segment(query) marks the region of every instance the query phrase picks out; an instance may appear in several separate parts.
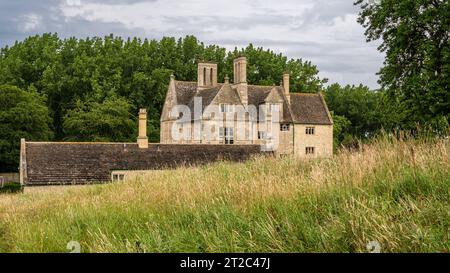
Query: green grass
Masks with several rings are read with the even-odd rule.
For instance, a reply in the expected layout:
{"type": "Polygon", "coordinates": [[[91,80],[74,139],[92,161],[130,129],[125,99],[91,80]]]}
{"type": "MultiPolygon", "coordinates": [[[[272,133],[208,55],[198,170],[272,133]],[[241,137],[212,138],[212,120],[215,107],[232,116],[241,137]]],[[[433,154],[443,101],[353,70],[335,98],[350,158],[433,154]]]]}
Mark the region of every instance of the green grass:
{"type": "Polygon", "coordinates": [[[22,194],[0,195],[0,252],[66,252],[66,244],[73,240],[80,242],[82,252],[367,252],[366,246],[369,241],[379,241],[383,252],[448,252],[450,248],[450,165],[448,140],[429,143],[379,140],[362,147],[360,152],[342,151],[333,158],[307,161],[290,158],[257,158],[241,164],[223,162],[198,168],[154,172],[119,183],[81,187],[49,188],[42,190],[31,189],[22,194]]]}

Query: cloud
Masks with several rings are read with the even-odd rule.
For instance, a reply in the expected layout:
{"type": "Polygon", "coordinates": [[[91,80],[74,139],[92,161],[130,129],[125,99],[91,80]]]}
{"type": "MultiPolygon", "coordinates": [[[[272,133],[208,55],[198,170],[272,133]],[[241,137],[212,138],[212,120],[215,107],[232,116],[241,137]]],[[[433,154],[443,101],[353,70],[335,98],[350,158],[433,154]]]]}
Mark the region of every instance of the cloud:
{"type": "Polygon", "coordinates": [[[21,23],[20,26],[20,28],[25,32],[31,31],[37,28],[40,24],[42,20],[42,18],[40,15],[32,13],[24,15],[20,18],[21,23]]]}
{"type": "Polygon", "coordinates": [[[135,36],[159,39],[164,36],[182,37],[191,34],[208,44],[219,44],[229,49],[245,46],[250,43],[280,52],[292,58],[302,58],[311,61],[318,66],[322,76],[330,78],[330,82],[338,82],[342,84],[357,84],[361,82],[373,88],[378,87],[376,73],[382,64],[383,56],[376,50],[377,44],[366,44],[363,29],[356,21],[358,10],[351,1],[333,0],[286,0],[282,1],[268,0],[217,0],[213,1],[201,0],[153,0],[149,1],[141,0],[44,0],[38,1],[26,0],[0,1],[0,47],[30,35],[45,32],[58,32],[62,37],[73,36],[81,37],[92,36],[103,36],[112,33],[122,36],[135,36]]]}

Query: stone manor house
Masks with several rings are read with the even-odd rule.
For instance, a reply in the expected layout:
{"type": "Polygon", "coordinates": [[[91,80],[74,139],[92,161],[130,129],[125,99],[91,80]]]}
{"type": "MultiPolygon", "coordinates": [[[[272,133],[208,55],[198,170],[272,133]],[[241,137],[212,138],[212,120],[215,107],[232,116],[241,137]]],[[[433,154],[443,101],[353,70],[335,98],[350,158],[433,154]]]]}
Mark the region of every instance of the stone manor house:
{"type": "Polygon", "coordinates": [[[264,145],[278,154],[293,154],[299,157],[328,157],[333,155],[333,122],[324,99],[321,94],[301,93],[290,92],[290,77],[287,73],[283,75],[282,86],[259,86],[247,84],[247,61],[245,57],[240,57],[234,60],[234,75],[232,84],[227,76],[224,83],[217,83],[217,64],[208,62],[198,62],[198,82],[177,81],[172,75],[170,82],[161,118],[161,143],[168,144],[225,144],[229,145],[244,144],[253,144],[264,145]],[[180,106],[180,111],[173,109],[180,106]],[[272,110],[277,109],[276,116],[272,110]],[[237,109],[242,110],[240,115],[237,109]]]}
{"type": "Polygon", "coordinates": [[[211,163],[219,160],[244,161],[255,155],[274,155],[293,154],[298,157],[330,157],[333,152],[333,123],[322,94],[290,93],[289,86],[289,74],[283,75],[283,86],[257,86],[248,84],[246,74],[247,58],[241,57],[234,61],[234,79],[232,84],[227,77],[224,83],[217,83],[217,64],[202,62],[198,64],[198,82],[178,81],[171,77],[161,119],[161,143],[148,143],[147,132],[147,117],[146,108],[139,111],[139,135],[135,143],[64,142],[32,142],[21,139],[20,162],[20,184],[27,186],[78,184],[87,184],[120,180],[127,176],[140,171],[156,170],[211,163]]]}

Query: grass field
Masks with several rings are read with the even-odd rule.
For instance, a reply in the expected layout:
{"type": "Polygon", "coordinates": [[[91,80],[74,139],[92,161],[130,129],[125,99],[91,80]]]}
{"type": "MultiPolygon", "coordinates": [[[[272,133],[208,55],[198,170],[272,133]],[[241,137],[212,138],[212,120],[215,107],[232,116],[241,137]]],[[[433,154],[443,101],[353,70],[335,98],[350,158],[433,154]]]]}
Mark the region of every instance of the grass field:
{"type": "Polygon", "coordinates": [[[0,252],[67,252],[66,246],[69,241],[79,241],[82,252],[367,252],[368,241],[380,242],[382,252],[450,252],[450,165],[448,140],[433,142],[402,142],[384,139],[365,145],[358,151],[341,151],[332,159],[305,161],[289,158],[257,158],[241,164],[224,162],[202,167],[172,171],[158,171],[120,183],[82,187],[46,188],[26,190],[23,194],[0,194],[0,252]]]}

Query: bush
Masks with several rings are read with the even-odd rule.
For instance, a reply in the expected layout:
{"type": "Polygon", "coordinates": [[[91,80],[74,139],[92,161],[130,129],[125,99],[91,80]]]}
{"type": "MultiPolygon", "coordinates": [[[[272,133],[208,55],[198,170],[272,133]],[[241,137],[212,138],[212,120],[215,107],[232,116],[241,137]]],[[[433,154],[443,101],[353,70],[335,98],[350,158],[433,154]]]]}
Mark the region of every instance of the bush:
{"type": "Polygon", "coordinates": [[[0,193],[13,193],[22,192],[23,188],[21,184],[17,183],[7,183],[1,188],[0,186],[0,193]]]}

